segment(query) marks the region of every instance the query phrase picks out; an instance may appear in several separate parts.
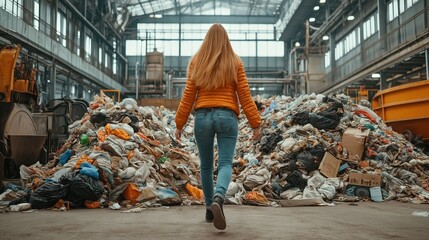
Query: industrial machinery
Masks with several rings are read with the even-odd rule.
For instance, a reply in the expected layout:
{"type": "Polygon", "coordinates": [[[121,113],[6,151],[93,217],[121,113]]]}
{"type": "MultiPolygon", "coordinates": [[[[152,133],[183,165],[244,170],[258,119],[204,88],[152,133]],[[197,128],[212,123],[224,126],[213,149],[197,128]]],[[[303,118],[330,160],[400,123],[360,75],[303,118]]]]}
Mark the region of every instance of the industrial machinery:
{"type": "MultiPolygon", "coordinates": [[[[16,172],[10,170],[15,169],[15,165],[31,165],[37,161],[41,150],[47,136],[37,134],[36,124],[34,123],[30,109],[35,109],[37,101],[38,93],[35,77],[36,77],[37,69],[34,62],[27,56],[20,58],[21,46],[7,45],[0,49],[0,144],[0,151],[2,159],[0,169],[2,176],[15,177],[16,172]]],[[[2,177],[0,187],[1,187],[3,179],[2,177]]]]}
{"type": "Polygon", "coordinates": [[[142,88],[144,89],[141,91],[143,94],[157,94],[162,95],[164,92],[163,79],[164,81],[164,57],[163,53],[157,51],[156,47],[153,52],[148,52],[146,55],[146,74],[142,88]]]}
{"type": "Polygon", "coordinates": [[[29,166],[39,161],[43,164],[47,159],[47,154],[55,150],[68,138],[68,126],[74,121],[82,118],[87,111],[88,103],[82,100],[73,100],[66,98],[51,100],[47,106],[48,112],[36,112],[39,92],[36,82],[37,67],[35,61],[25,54],[20,54],[21,50],[20,45],[6,45],[0,49],[0,166],[0,190],[2,186],[3,179],[14,179],[19,178],[19,166],[24,165],[29,166]]]}

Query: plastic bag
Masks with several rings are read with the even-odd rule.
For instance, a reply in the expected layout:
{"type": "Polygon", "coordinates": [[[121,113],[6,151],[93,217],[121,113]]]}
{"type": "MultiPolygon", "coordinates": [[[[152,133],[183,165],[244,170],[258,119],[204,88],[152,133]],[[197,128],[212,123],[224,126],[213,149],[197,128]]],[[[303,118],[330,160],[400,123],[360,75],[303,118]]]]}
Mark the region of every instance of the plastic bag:
{"type": "Polygon", "coordinates": [[[103,186],[99,180],[94,179],[91,177],[74,172],[74,173],[67,174],[60,178],[60,182],[65,185],[67,185],[69,190],[66,199],[72,202],[72,207],[78,207],[82,206],[85,200],[95,201],[99,200],[104,190],[103,186]]]}
{"type": "Polygon", "coordinates": [[[332,111],[333,112],[328,112],[310,113],[309,116],[310,124],[314,126],[316,128],[320,130],[328,130],[335,129],[340,122],[341,118],[342,117],[339,117],[337,113],[332,111]]]}
{"type": "Polygon", "coordinates": [[[107,124],[105,127],[106,130],[108,134],[111,134],[117,136],[119,138],[126,140],[128,140],[130,137],[126,131],[122,129],[118,128],[113,128],[111,124],[107,124]]]}
{"type": "Polygon", "coordinates": [[[156,190],[156,194],[159,203],[166,206],[171,205],[180,205],[182,201],[181,197],[174,191],[170,189],[166,188],[161,188],[156,190]]]}
{"type": "Polygon", "coordinates": [[[49,182],[44,184],[35,190],[31,195],[29,201],[31,203],[31,207],[34,209],[40,209],[52,207],[59,199],[65,198],[68,192],[67,187],[60,183],[53,182],[49,182]]]}
{"type": "Polygon", "coordinates": [[[60,155],[59,160],[60,164],[63,165],[69,160],[73,152],[71,149],[67,149],[65,152],[60,155]]]}
{"type": "Polygon", "coordinates": [[[107,133],[104,129],[104,127],[100,128],[97,132],[97,138],[99,142],[103,142],[105,141],[107,137],[107,133]]]}
{"type": "Polygon", "coordinates": [[[137,199],[141,193],[136,185],[132,183],[130,183],[125,189],[123,193],[124,199],[132,201],[130,202],[132,203],[136,203],[137,199]]]}
{"type": "Polygon", "coordinates": [[[99,174],[98,169],[94,166],[87,162],[85,162],[80,165],[81,169],[79,172],[79,173],[93,178],[94,179],[99,179],[99,174]]]}
{"type": "Polygon", "coordinates": [[[268,200],[264,195],[263,193],[255,191],[250,191],[245,194],[244,199],[245,199],[247,204],[252,205],[263,206],[267,206],[269,205],[269,201],[268,200]]]}
{"type": "Polygon", "coordinates": [[[202,190],[198,188],[193,186],[188,182],[187,184],[186,182],[185,188],[186,192],[193,197],[201,200],[202,198],[203,200],[203,192],[202,190]]]}
{"type": "Polygon", "coordinates": [[[303,125],[305,125],[309,123],[310,122],[309,117],[309,112],[307,111],[303,111],[296,113],[292,118],[292,124],[303,125]]]}

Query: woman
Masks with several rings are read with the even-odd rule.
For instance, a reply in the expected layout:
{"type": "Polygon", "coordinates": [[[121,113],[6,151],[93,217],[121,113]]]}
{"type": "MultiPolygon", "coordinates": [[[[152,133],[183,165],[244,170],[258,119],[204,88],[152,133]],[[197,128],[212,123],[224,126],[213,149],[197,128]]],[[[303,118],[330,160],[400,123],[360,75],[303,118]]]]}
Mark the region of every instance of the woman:
{"type": "Polygon", "coordinates": [[[251,96],[245,71],[242,61],[234,52],[225,29],[219,24],[213,24],[208,31],[200,48],[194,56],[190,59],[186,86],[176,114],[176,139],[180,140],[182,130],[187,121],[193,106],[195,110],[194,132],[197,144],[200,159],[202,188],[205,197],[206,211],[206,221],[212,222],[216,228],[222,230],[226,228],[226,221],[223,211],[223,205],[225,194],[231,180],[232,170],[232,165],[238,133],[238,127],[239,103],[241,105],[250,125],[253,129],[253,140],[260,139],[260,131],[261,119],[256,105],[251,96]],[[218,147],[218,172],[215,191],[213,185],[214,138],[216,137],[218,147]]]}

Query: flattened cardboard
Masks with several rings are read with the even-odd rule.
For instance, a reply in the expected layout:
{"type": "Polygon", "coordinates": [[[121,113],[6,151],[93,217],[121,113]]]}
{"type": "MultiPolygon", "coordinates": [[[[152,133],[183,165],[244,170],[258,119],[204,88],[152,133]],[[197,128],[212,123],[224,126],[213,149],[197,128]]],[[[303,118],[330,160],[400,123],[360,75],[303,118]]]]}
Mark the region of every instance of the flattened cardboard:
{"type": "Polygon", "coordinates": [[[311,199],[294,199],[282,200],[280,201],[280,205],[283,207],[305,206],[329,206],[329,204],[325,202],[322,198],[313,198],[311,199]]]}
{"type": "Polygon", "coordinates": [[[369,130],[362,131],[359,129],[352,128],[348,128],[344,133],[342,139],[342,145],[347,149],[348,153],[348,158],[345,160],[352,161],[358,161],[362,159],[366,139],[369,134],[369,130]]]}
{"type": "Polygon", "coordinates": [[[375,174],[369,174],[355,173],[353,172],[349,174],[349,181],[348,179],[349,184],[353,185],[364,186],[373,187],[380,186],[381,182],[381,175],[375,174]]]}
{"type": "Polygon", "coordinates": [[[341,161],[336,158],[331,154],[329,152],[325,152],[325,154],[319,166],[319,170],[322,175],[328,178],[335,178],[337,175],[341,162],[341,161]]]}
{"type": "Polygon", "coordinates": [[[372,200],[376,202],[382,202],[383,200],[381,189],[381,187],[371,187],[370,190],[370,195],[372,200]]]}

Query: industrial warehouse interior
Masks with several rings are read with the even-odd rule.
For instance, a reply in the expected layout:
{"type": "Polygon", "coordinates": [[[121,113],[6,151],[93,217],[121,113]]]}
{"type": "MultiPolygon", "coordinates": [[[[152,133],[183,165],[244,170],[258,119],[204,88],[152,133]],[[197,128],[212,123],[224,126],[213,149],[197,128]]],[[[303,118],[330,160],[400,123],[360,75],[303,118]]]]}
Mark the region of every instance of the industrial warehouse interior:
{"type": "MultiPolygon", "coordinates": [[[[429,208],[429,0],[93,0],[0,0],[0,239],[11,239],[300,239],[427,239],[429,208]],[[237,73],[232,100],[235,110],[212,96],[223,92],[222,88],[207,92],[191,75],[196,56],[202,52],[212,28],[220,25],[228,35],[227,42],[243,65],[233,65],[237,73]],[[225,145],[220,135],[229,128],[221,125],[212,142],[213,156],[198,153],[202,137],[210,135],[197,127],[201,110],[209,112],[228,111],[235,114],[237,134],[235,147],[225,145]],[[203,159],[213,159],[211,176],[216,185],[226,179],[222,171],[223,147],[234,150],[227,187],[214,195],[212,206],[207,206],[208,189],[204,187],[203,159]],[[201,107],[202,98],[209,96],[211,105],[201,107]],[[220,206],[219,215],[213,205],[220,206]],[[219,220],[227,225],[219,228],[219,220]]],[[[222,38],[218,34],[213,46],[222,38]]],[[[217,60],[216,67],[224,64],[217,60]]],[[[221,55],[229,48],[222,48],[221,55]]]]}

